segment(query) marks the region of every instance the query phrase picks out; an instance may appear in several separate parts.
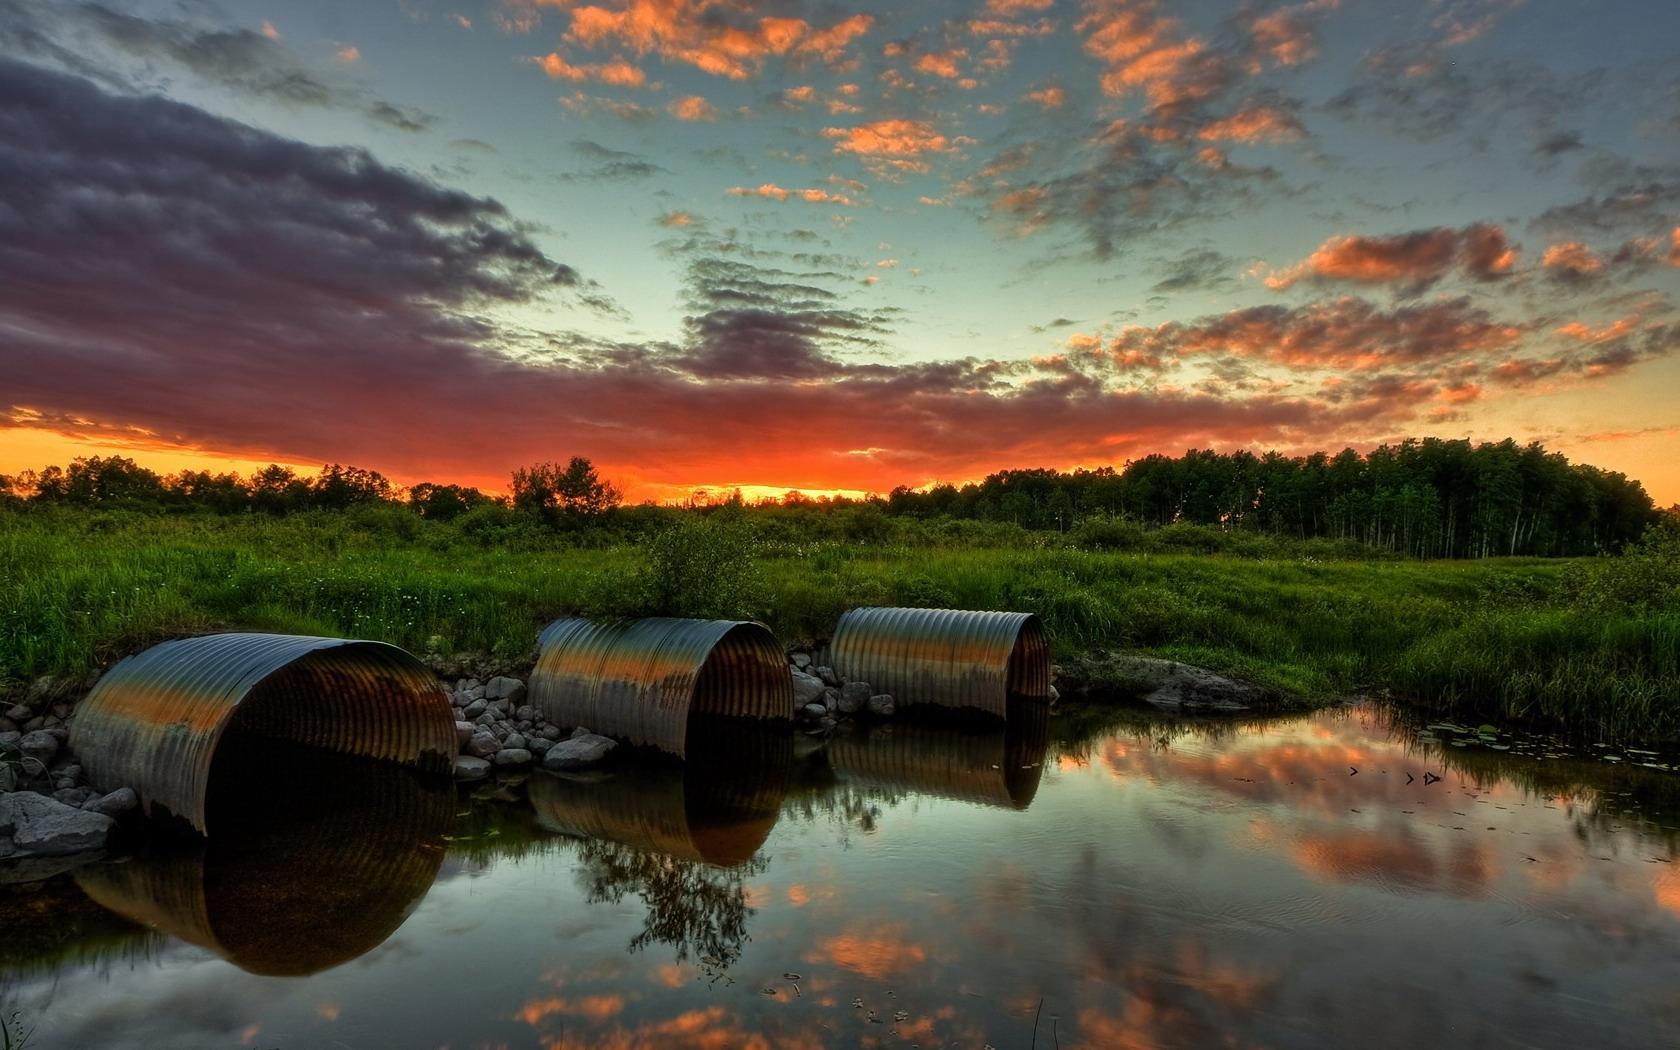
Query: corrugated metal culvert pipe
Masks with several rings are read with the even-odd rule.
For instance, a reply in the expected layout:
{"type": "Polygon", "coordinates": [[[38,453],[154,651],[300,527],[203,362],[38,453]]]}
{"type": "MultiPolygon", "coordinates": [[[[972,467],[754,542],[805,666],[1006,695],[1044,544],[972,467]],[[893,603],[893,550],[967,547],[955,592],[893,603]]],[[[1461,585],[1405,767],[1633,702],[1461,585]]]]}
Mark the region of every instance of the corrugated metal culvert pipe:
{"type": "Polygon", "coordinates": [[[921,704],[978,709],[1001,718],[1006,717],[1009,696],[1045,698],[1050,695],[1049,641],[1040,620],[1030,613],[906,608],[858,608],[843,614],[829,647],[830,664],[843,679],[867,681],[876,692],[890,694],[900,706],[921,704]]]}
{"type": "Polygon", "coordinates": [[[792,678],[781,647],[767,627],[757,622],[658,618],[602,623],[568,617],[551,623],[539,636],[539,657],[530,682],[530,702],[547,720],[562,727],[583,726],[591,731],[685,757],[690,715],[792,722],[794,711],[792,678]]]}
{"type": "Polygon", "coordinates": [[[213,762],[225,735],[282,741],[407,765],[428,772],[447,773],[458,745],[449,698],[432,674],[405,650],[380,642],[269,634],[215,634],[162,643],[125,660],[102,677],[76,713],[72,742],[92,784],[102,788],[133,787],[149,816],[180,818],[200,833],[209,834],[208,798],[213,762]]]}

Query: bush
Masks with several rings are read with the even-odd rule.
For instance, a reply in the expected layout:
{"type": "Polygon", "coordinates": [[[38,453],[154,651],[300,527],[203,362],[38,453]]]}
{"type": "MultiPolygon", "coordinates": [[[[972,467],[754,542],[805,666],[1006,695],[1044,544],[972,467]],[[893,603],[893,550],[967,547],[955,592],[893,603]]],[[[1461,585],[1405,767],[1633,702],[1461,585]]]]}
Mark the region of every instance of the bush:
{"type": "Polygon", "coordinates": [[[724,619],[753,619],[764,615],[765,593],[756,560],[758,543],[748,523],[730,514],[683,517],[670,527],[651,536],[641,545],[646,561],[630,585],[641,614],[724,619]]]}
{"type": "Polygon", "coordinates": [[[1138,523],[1125,517],[1084,518],[1068,532],[1069,541],[1076,547],[1086,550],[1115,551],[1142,549],[1147,543],[1145,529],[1138,523]]]}

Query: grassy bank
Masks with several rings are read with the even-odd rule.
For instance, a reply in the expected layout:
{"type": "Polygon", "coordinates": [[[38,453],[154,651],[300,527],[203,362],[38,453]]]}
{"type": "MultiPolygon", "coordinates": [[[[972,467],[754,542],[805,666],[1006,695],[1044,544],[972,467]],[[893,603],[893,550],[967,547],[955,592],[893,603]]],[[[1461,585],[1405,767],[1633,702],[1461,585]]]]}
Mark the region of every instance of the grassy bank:
{"type": "Polygon", "coordinates": [[[0,515],[0,678],[15,684],[37,675],[81,671],[180,632],[235,628],[380,638],[420,652],[480,651],[515,658],[531,650],[536,626],[563,612],[605,615],[652,611],[758,616],[789,642],[825,636],[843,609],[864,603],[1026,609],[1045,618],[1061,655],[1124,647],[1193,662],[1309,699],[1383,690],[1457,717],[1528,722],[1619,738],[1680,740],[1680,592],[1671,549],[1591,561],[1520,559],[1450,562],[1322,558],[1323,549],[1270,542],[1243,555],[1094,550],[1045,534],[936,537],[915,544],[775,535],[750,541],[751,525],[699,527],[674,539],[593,548],[522,535],[517,543],[395,513],[231,517],[136,515],[67,511],[0,515]]]}

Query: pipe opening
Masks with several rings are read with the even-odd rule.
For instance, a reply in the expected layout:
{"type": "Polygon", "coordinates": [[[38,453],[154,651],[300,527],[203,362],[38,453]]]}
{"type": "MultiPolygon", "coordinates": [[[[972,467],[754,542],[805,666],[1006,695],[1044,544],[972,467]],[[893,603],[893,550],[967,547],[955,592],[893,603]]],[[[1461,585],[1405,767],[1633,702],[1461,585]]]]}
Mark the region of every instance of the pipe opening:
{"type": "Polygon", "coordinates": [[[1029,617],[1022,624],[1009,655],[1007,674],[1007,689],[1011,696],[1042,698],[1049,697],[1051,684],[1049,646],[1047,634],[1037,617],[1029,617]]]}
{"type": "Polygon", "coordinates": [[[789,675],[784,656],[767,629],[750,622],[733,627],[706,655],[696,681],[689,714],[721,718],[786,719],[791,713],[791,703],[784,703],[783,695],[789,688],[789,675]]]}

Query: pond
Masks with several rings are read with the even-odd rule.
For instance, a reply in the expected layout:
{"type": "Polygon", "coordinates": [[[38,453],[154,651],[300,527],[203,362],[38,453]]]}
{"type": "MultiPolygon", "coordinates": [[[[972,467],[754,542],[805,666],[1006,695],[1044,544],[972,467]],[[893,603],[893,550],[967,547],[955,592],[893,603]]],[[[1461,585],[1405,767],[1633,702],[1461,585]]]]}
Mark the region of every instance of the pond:
{"type": "Polygon", "coordinates": [[[1015,717],[1008,732],[908,723],[827,743],[725,734],[686,769],[624,769],[614,775],[441,790],[390,771],[282,755],[251,756],[251,784],[221,789],[237,830],[197,851],[153,848],[10,892],[9,915],[35,914],[60,936],[52,943],[0,933],[0,997],[42,1048],[569,1047],[1501,1047],[1648,1046],[1680,1044],[1680,866],[1675,865],[1677,778],[1625,755],[1619,764],[1412,727],[1369,704],[1235,724],[1079,708],[1015,717]]]}

